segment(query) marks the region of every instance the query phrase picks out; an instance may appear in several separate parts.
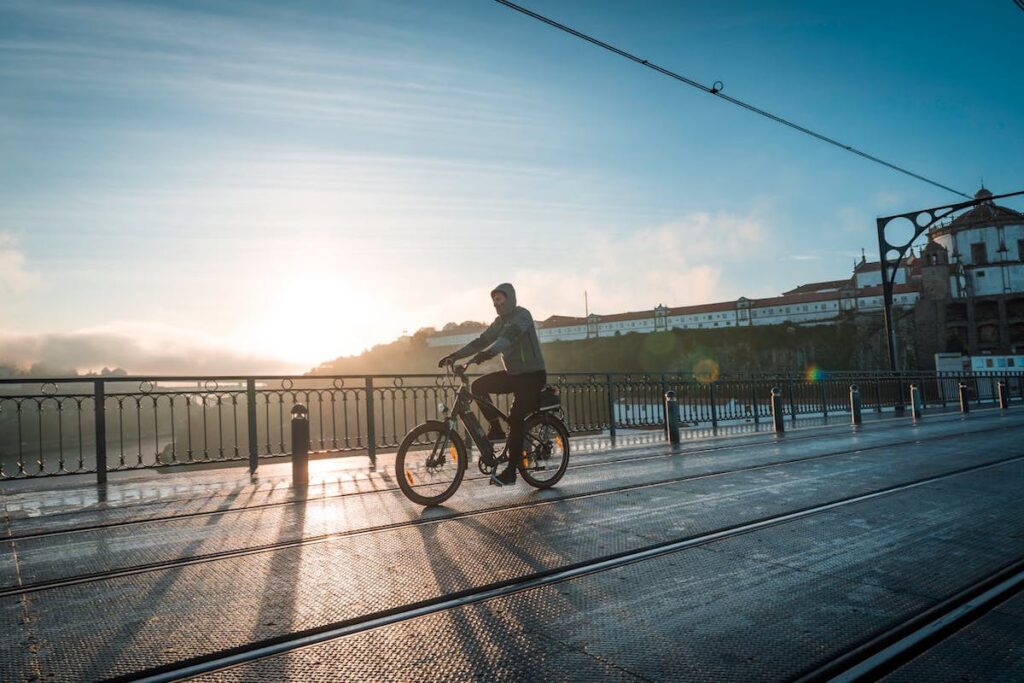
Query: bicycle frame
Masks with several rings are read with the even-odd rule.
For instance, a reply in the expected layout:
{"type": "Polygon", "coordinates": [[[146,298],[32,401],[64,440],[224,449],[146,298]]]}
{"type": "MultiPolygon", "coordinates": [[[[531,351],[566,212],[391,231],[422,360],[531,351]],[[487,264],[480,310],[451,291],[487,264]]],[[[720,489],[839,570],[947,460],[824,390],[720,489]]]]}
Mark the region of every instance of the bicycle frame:
{"type": "MultiPolygon", "coordinates": [[[[486,404],[494,408],[507,423],[510,417],[488,400],[474,396],[469,389],[469,380],[465,373],[469,366],[453,366],[451,376],[457,377],[460,381],[454,405],[451,411],[443,404],[441,406],[450,429],[455,430],[459,419],[466,425],[470,437],[481,453],[500,461],[500,457],[495,454],[494,448],[487,436],[480,421],[471,409],[473,405],[486,404]]],[[[541,443],[531,435],[524,433],[524,440],[529,439],[537,444],[541,443]]]]}

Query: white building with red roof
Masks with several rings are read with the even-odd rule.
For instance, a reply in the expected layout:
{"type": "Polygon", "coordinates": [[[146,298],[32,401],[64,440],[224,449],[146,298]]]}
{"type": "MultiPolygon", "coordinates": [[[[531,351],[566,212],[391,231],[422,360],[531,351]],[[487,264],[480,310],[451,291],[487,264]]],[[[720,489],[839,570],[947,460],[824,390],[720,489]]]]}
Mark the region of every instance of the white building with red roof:
{"type": "MultiPolygon", "coordinates": [[[[643,333],[676,329],[713,329],[785,324],[806,325],[833,324],[845,312],[882,312],[882,294],[880,281],[874,282],[869,275],[875,265],[863,259],[849,279],[802,285],[779,296],[759,299],[740,298],[736,300],[670,308],[661,304],[652,309],[610,314],[591,313],[588,317],[554,315],[537,323],[540,342],[581,340],[591,338],[609,337],[634,332],[643,333]],[[857,287],[858,280],[865,281],[865,286],[857,287]]],[[[427,338],[430,346],[459,346],[475,339],[486,326],[481,323],[478,329],[468,330],[464,324],[458,331],[442,332],[427,338]]],[[[919,287],[908,283],[905,272],[899,279],[895,289],[895,306],[911,308],[918,299],[919,287]]]]}

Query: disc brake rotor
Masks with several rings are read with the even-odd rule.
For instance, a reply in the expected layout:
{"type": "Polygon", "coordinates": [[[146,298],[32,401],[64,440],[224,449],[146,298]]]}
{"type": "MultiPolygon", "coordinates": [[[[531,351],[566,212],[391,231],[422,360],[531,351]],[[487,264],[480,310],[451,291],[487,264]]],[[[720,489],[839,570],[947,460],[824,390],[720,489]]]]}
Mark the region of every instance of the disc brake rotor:
{"type": "MultiPolygon", "coordinates": [[[[445,456],[443,452],[433,454],[427,458],[424,464],[427,471],[435,474],[440,470],[445,467],[447,463],[445,456]]],[[[448,450],[451,460],[454,465],[458,466],[458,451],[454,445],[449,445],[448,450]]]]}

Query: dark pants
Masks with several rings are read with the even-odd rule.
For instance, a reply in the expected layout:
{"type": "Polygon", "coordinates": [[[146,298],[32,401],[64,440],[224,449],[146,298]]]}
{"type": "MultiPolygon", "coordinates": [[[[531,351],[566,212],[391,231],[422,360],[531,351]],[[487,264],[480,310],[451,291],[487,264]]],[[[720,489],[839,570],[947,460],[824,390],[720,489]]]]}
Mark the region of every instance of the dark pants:
{"type": "MultiPolygon", "coordinates": [[[[523,423],[525,417],[539,408],[540,394],[546,384],[546,372],[543,370],[534,372],[515,375],[511,375],[504,371],[487,374],[472,382],[471,393],[478,398],[489,400],[489,395],[514,393],[514,401],[509,414],[509,427],[507,444],[510,462],[519,463],[523,449],[523,423]]],[[[481,403],[480,406],[485,418],[493,425],[497,425],[501,414],[497,409],[486,403],[481,403]]]]}

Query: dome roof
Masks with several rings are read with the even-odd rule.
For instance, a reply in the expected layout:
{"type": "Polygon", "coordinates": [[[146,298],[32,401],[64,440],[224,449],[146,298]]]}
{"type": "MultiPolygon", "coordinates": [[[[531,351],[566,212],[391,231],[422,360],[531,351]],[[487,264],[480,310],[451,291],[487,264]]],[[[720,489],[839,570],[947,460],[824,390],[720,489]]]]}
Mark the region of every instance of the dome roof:
{"type": "Polygon", "coordinates": [[[991,201],[992,193],[987,189],[983,187],[975,193],[975,199],[983,201],[960,215],[932,227],[929,232],[932,236],[955,232],[966,229],[993,226],[1024,225],[1024,214],[1009,208],[1000,206],[991,201]]]}

